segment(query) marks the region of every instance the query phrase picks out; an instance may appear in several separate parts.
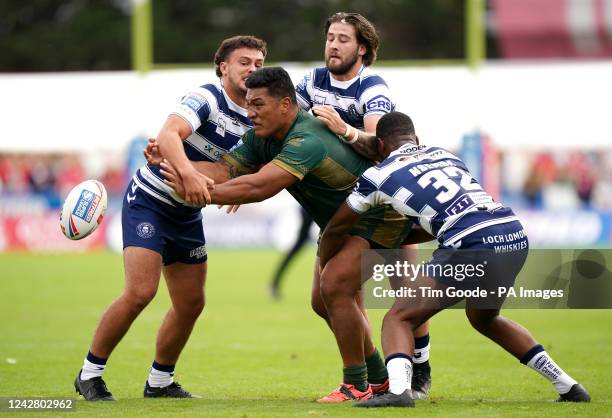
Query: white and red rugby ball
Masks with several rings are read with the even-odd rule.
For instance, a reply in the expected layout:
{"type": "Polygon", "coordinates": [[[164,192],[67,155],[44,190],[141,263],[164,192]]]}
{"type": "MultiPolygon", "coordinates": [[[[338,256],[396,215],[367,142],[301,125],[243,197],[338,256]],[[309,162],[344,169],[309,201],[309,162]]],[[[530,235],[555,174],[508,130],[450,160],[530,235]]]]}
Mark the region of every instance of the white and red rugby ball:
{"type": "Polygon", "coordinates": [[[65,199],[60,216],[60,226],[63,233],[66,237],[72,240],[79,240],[86,237],[96,230],[102,221],[107,207],[107,193],[103,184],[96,180],[86,180],[73,188],[65,199]]]}

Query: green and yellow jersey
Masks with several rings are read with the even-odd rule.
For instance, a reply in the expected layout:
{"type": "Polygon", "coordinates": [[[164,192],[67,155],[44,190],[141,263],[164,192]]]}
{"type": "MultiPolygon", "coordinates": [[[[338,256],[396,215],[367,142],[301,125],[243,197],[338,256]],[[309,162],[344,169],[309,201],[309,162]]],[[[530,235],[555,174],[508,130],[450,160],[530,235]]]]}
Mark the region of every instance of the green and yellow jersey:
{"type": "MultiPolygon", "coordinates": [[[[257,138],[253,130],[249,130],[242,138],[242,143],[230,153],[221,157],[237,169],[238,174],[247,174],[255,172],[263,165],[272,162],[292,174],[300,180],[287,189],[303,208],[310,214],[321,229],[325,227],[338,208],[351,192],[361,174],[373,163],[359,155],[349,146],[341,142],[338,137],[327,128],[325,124],[310,114],[300,110],[293,124],[282,142],[271,138],[257,138]]],[[[409,220],[388,207],[378,207],[365,213],[353,233],[388,248],[397,247],[408,233],[410,226],[409,220]]]]}

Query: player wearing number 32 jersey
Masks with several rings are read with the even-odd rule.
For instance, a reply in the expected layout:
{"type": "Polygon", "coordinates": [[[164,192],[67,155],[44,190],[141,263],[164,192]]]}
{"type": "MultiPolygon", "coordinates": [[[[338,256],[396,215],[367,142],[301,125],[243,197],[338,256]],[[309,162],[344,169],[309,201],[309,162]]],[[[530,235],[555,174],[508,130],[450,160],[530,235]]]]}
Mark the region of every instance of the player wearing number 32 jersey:
{"type": "Polygon", "coordinates": [[[351,228],[360,218],[360,214],[380,205],[391,205],[395,210],[416,220],[422,231],[410,234],[421,242],[436,238],[439,244],[425,267],[427,274],[400,282],[402,286],[416,280],[416,286],[433,290],[432,297],[396,297],[393,306],[385,316],[382,332],[382,340],[390,384],[388,393],[356,403],[357,407],[415,406],[410,386],[413,369],[414,329],[438,312],[459,302],[462,298],[446,291],[453,288],[473,290],[475,282],[484,288],[486,297],[467,297],[465,311],[471,325],[526,365],[548,379],[560,395],[559,401],[587,402],[591,399],[585,389],[559,367],[527,330],[511,320],[500,315],[500,308],[504,298],[487,298],[493,283],[511,288],[527,257],[528,242],[522,226],[510,208],[494,201],[471,176],[465,164],[457,157],[442,148],[419,145],[412,121],[408,116],[398,112],[391,112],[380,119],[376,131],[379,151],[384,161],[362,173],[352,193],[330,220],[322,236],[320,247],[322,268],[341,248],[351,228]],[[441,271],[460,271],[456,267],[475,266],[479,263],[486,267],[485,273],[476,280],[451,275],[446,277],[441,271]],[[505,244],[500,246],[498,237],[503,237],[505,244]],[[482,306],[492,300],[494,305],[482,306]]]}
{"type": "Polygon", "coordinates": [[[390,204],[398,211],[406,215],[416,217],[421,228],[436,238],[443,246],[455,246],[460,243],[461,238],[486,227],[516,221],[516,217],[509,208],[505,208],[499,203],[495,203],[493,199],[470,174],[464,163],[456,156],[442,148],[408,143],[396,150],[382,163],[367,170],[361,177],[357,186],[347,200],[347,204],[354,210],[361,213],[369,208],[383,204],[390,204]]]}

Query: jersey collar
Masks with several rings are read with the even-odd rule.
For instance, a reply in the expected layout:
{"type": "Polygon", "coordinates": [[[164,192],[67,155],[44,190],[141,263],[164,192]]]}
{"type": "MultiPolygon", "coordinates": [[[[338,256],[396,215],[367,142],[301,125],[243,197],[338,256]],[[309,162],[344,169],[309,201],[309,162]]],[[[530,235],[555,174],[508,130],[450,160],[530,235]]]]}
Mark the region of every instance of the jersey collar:
{"type": "Polygon", "coordinates": [[[229,109],[241,115],[241,116],[248,117],[248,111],[244,108],[238,105],[234,102],[232,100],[226,92],[223,87],[224,86],[221,86],[221,90],[228,105],[229,109]]]}
{"type": "Polygon", "coordinates": [[[352,85],[356,81],[361,77],[361,74],[365,67],[362,65],[356,76],[352,79],[344,81],[336,80],[331,72],[329,72],[330,78],[330,83],[332,87],[334,87],[342,89],[346,89],[352,85]]]}
{"type": "Polygon", "coordinates": [[[423,150],[428,146],[424,145],[407,144],[409,143],[402,145],[398,148],[389,154],[390,157],[396,155],[403,154],[407,154],[423,150]]]}

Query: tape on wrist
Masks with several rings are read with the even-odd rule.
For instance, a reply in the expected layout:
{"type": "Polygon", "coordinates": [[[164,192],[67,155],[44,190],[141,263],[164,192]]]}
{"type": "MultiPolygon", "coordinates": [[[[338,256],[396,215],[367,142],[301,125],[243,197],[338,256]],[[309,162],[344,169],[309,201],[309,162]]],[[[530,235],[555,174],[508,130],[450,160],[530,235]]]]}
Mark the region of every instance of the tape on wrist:
{"type": "Polygon", "coordinates": [[[343,141],[348,144],[352,144],[356,142],[357,141],[359,136],[359,132],[358,129],[351,127],[352,131],[353,131],[350,140],[348,140],[348,136],[347,134],[347,138],[343,141]]]}

